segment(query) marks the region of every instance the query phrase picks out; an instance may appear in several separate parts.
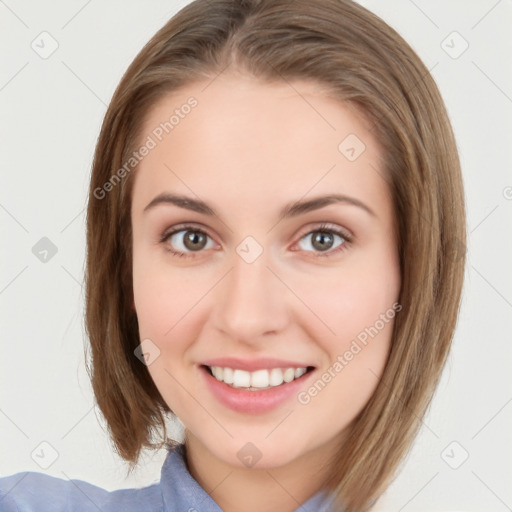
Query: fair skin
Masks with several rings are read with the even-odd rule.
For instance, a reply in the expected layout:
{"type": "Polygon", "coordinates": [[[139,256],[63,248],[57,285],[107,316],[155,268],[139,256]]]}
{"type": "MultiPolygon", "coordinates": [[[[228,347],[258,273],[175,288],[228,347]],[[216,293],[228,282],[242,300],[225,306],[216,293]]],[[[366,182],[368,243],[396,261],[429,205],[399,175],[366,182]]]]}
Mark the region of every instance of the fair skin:
{"type": "Polygon", "coordinates": [[[317,85],[305,82],[267,84],[239,74],[224,73],[211,82],[196,83],[166,96],[152,108],[144,122],[141,141],[193,95],[199,103],[138,165],[132,195],[134,301],[141,339],[151,339],[161,353],[147,368],[163,398],[186,427],[187,462],[190,472],[225,512],[292,511],[319,490],[330,470],[329,461],[342,441],[351,423],[367,403],[375,389],[389,352],[393,323],[392,319],[306,404],[298,400],[299,392],[307,392],[366,327],[372,326],[399,298],[400,276],[392,201],[382,164],[382,153],[367,124],[352,108],[323,94],[317,85]],[[221,357],[236,357],[247,361],[262,357],[299,362],[315,369],[302,376],[294,393],[276,407],[260,412],[240,412],[223,404],[205,383],[204,361],[221,357]],[[279,213],[287,204],[338,193],[358,200],[372,211],[348,202],[337,202],[279,220],[279,213]],[[154,198],[164,192],[206,202],[216,214],[210,215],[162,202],[144,211],[154,198]],[[352,162],[337,147],[350,134],[356,134],[367,149],[352,162]],[[264,251],[249,264],[236,249],[250,235],[264,251]],[[250,468],[237,455],[250,441],[262,457],[250,468]],[[184,235],[203,232],[204,247],[187,244],[184,235]],[[328,237],[323,246],[313,243],[322,224],[327,224],[328,237]],[[185,223],[193,226],[161,241],[163,235],[185,223]],[[187,253],[188,257],[175,256],[165,248],[187,253]],[[335,232],[350,233],[352,242],[335,232]]]}

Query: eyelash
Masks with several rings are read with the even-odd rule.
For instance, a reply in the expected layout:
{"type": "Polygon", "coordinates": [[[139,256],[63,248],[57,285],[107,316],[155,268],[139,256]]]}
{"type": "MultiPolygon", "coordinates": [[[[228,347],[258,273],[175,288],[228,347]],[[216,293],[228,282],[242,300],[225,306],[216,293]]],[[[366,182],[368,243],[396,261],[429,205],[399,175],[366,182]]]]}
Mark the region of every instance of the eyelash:
{"type": "MultiPolygon", "coordinates": [[[[311,234],[321,232],[337,235],[344,240],[337,248],[322,252],[323,251],[305,251],[315,253],[317,257],[330,257],[343,251],[347,250],[352,241],[352,236],[345,231],[333,227],[328,224],[322,224],[318,227],[309,231],[300,237],[299,241],[311,234]]],[[[175,234],[184,231],[184,232],[191,231],[203,234],[210,238],[212,238],[205,231],[192,225],[182,225],[176,227],[170,231],[165,232],[160,239],[160,243],[164,245],[165,250],[175,256],[182,258],[195,257],[194,252],[186,253],[173,250],[167,242],[175,234]]],[[[203,251],[196,251],[199,253],[203,251]]]]}

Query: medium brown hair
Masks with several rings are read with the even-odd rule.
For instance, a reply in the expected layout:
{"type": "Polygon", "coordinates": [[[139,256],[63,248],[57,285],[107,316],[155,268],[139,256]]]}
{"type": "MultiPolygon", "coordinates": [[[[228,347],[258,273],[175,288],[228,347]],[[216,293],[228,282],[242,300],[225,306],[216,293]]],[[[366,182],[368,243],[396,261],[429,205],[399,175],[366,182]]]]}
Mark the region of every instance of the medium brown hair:
{"type": "Polygon", "coordinates": [[[456,145],[441,96],[431,74],[407,43],[389,26],[366,9],[349,0],[196,0],[181,10],[155,34],[130,65],[115,92],[106,113],[94,156],[87,216],[86,323],[92,354],[88,369],[99,408],[104,415],[116,450],[134,468],[143,447],[162,447],[153,440],[158,433],[166,441],[165,417],[169,410],[145,367],[133,353],[140,343],[136,314],[133,308],[132,270],[131,189],[135,170],[120,177],[119,169],[127,162],[139,141],[142,123],[150,108],[162,97],[197,80],[212,79],[228,67],[265,82],[306,80],[322,84],[338,99],[356,107],[370,121],[374,135],[383,149],[385,173],[393,198],[397,227],[401,274],[400,313],[396,316],[389,359],[373,396],[350,428],[348,439],[333,457],[333,471],[325,486],[336,494],[348,511],[363,510],[386,489],[416,435],[444,366],[456,325],[464,276],[466,232],[463,186],[456,145]]]}

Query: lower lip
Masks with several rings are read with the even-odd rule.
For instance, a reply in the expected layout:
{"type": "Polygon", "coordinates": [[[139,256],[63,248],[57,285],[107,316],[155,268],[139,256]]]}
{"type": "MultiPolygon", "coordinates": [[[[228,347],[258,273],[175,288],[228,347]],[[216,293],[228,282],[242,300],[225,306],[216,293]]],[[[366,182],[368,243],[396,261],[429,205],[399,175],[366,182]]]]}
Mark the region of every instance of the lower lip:
{"type": "Polygon", "coordinates": [[[217,400],[225,406],[235,411],[243,413],[258,414],[266,412],[276,408],[292,397],[297,395],[300,390],[304,388],[305,380],[309,378],[314,371],[309,371],[305,374],[289,383],[285,383],[279,386],[259,391],[251,391],[241,388],[234,388],[214,378],[205,367],[200,366],[199,369],[205,380],[208,387],[217,400]]]}

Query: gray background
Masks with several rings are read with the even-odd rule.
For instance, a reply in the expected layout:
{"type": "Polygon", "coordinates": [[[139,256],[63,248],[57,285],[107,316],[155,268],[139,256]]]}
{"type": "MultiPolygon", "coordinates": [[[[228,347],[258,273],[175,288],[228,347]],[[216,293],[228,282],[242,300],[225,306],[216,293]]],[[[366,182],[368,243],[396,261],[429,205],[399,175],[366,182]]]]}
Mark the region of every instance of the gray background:
{"type": "MultiPolygon", "coordinates": [[[[165,453],[146,453],[133,477],[124,480],[125,465],[112,451],[102,421],[96,409],[84,365],[83,288],[86,192],[94,147],[106,107],[124,70],[149,38],[187,1],[181,1],[61,0],[50,2],[0,0],[0,128],[2,185],[0,189],[1,268],[0,275],[1,346],[0,369],[0,432],[2,440],[1,476],[31,469],[63,478],[78,478],[109,489],[146,485],[158,480],[165,453]]],[[[453,122],[461,154],[468,207],[468,262],[462,310],[450,360],[433,404],[401,472],[385,496],[380,509],[392,511],[512,511],[512,459],[511,455],[512,391],[510,376],[512,299],[511,272],[512,177],[510,171],[512,92],[511,55],[512,1],[504,0],[454,1],[398,0],[394,2],[373,0],[361,2],[400,32],[424,60],[440,87],[453,122]]]]}

